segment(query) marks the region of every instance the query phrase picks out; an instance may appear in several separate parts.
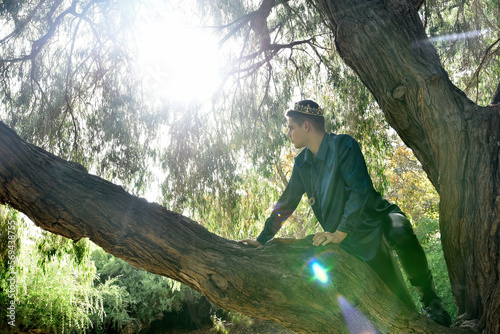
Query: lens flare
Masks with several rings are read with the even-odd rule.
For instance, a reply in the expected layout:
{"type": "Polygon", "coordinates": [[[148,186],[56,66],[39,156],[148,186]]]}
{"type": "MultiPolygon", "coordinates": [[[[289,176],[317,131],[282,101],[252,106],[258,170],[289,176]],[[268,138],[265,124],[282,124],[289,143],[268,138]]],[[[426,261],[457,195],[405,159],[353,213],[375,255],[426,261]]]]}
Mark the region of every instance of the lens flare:
{"type": "Polygon", "coordinates": [[[484,30],[478,30],[461,33],[447,35],[434,37],[427,39],[431,42],[446,42],[450,41],[467,39],[472,38],[489,33],[491,31],[488,29],[484,30]]]}
{"type": "Polygon", "coordinates": [[[343,314],[345,322],[348,328],[350,334],[377,334],[378,332],[372,323],[359,311],[352,305],[342,296],[339,295],[337,299],[343,314]]]}
{"type": "Polygon", "coordinates": [[[324,284],[327,284],[329,281],[328,269],[327,271],[321,264],[314,260],[311,264],[311,268],[313,272],[314,276],[314,278],[324,284]]]}

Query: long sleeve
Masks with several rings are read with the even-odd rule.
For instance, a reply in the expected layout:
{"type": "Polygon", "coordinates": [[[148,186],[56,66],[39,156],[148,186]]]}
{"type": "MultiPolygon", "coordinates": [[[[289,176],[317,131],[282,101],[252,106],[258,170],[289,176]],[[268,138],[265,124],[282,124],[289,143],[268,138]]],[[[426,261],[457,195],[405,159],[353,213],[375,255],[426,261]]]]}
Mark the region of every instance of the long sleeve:
{"type": "Polygon", "coordinates": [[[344,212],[337,230],[347,233],[352,231],[354,224],[358,223],[363,219],[362,214],[366,204],[370,197],[373,191],[373,187],[371,179],[368,173],[364,158],[357,142],[349,136],[347,141],[343,144],[343,150],[341,154],[341,173],[345,183],[346,190],[349,195],[345,204],[344,212]]]}
{"type": "Polygon", "coordinates": [[[274,237],[281,227],[284,221],[294,212],[300,201],[305,191],[305,189],[296,167],[294,166],[291,177],[285,190],[275,205],[271,214],[265,223],[263,231],[260,234],[257,239],[261,244],[264,244],[274,237]]]}

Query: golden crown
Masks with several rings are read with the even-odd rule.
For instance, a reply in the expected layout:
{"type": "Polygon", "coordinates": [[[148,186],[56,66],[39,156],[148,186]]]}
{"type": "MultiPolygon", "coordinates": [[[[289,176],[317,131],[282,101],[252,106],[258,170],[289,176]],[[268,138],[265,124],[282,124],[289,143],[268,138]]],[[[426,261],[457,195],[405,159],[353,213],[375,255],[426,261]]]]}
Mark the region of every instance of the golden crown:
{"type": "Polygon", "coordinates": [[[307,106],[299,104],[300,103],[295,103],[294,110],[299,112],[302,113],[315,116],[324,116],[323,113],[324,113],[322,108],[319,107],[317,108],[312,107],[308,105],[307,106]]]}

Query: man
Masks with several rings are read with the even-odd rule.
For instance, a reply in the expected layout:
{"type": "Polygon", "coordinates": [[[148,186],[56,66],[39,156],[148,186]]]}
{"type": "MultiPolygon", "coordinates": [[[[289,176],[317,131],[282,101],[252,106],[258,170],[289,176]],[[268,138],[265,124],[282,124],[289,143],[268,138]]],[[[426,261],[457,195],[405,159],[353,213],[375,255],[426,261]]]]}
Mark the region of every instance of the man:
{"type": "Polygon", "coordinates": [[[351,136],[343,135],[326,134],[323,111],[315,101],[304,100],[295,104],[294,108],[287,111],[288,125],[288,137],[296,148],[304,148],[296,157],[291,177],[285,190],[273,210],[257,240],[247,239],[240,241],[255,247],[261,246],[274,237],[284,222],[294,211],[305,193],[316,217],[325,231],[314,234],[313,246],[326,245],[330,243],[339,244],[344,249],[369,264],[389,287],[400,286],[400,271],[394,268],[392,255],[388,253],[385,240],[396,250],[403,267],[411,283],[417,290],[421,298],[425,314],[435,321],[445,326],[450,326],[451,318],[442,306],[441,300],[436,294],[425,254],[414,233],[411,224],[396,204],[388,203],[374,188],[359,146],[351,136]]]}

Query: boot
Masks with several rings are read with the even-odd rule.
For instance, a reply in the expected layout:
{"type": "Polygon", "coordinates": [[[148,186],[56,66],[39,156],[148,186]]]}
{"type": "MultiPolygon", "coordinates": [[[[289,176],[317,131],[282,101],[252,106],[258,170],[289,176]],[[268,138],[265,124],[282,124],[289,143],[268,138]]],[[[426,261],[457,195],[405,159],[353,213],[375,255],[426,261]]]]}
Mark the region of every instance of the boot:
{"type": "Polygon", "coordinates": [[[442,305],[442,300],[437,296],[431,275],[428,284],[423,287],[415,286],[416,289],[420,297],[420,301],[422,302],[423,306],[423,314],[427,317],[440,324],[446,327],[450,327],[451,323],[451,317],[442,305]]]}
{"type": "Polygon", "coordinates": [[[450,327],[451,323],[451,318],[447,311],[443,308],[441,299],[439,298],[431,300],[428,304],[424,303],[423,314],[427,317],[439,324],[446,327],[450,327]]]}

